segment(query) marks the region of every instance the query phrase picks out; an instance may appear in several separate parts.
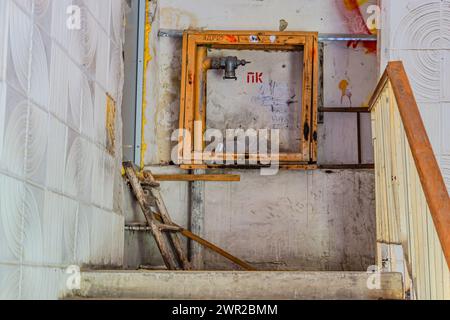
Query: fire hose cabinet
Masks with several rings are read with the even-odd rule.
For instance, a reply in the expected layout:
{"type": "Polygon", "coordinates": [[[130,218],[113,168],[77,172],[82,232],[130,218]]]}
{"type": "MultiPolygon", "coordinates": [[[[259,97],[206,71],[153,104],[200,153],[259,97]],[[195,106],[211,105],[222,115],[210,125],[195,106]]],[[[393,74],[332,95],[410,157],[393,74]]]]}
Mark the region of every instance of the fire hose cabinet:
{"type": "MultiPolygon", "coordinates": [[[[310,168],[317,163],[318,65],[318,32],[282,32],[260,31],[184,31],[183,38],[182,62],[178,148],[178,164],[189,169],[232,166],[237,164],[238,159],[243,159],[250,161],[257,165],[267,164],[267,161],[277,161],[282,165],[310,168]],[[225,150],[208,150],[205,141],[205,133],[207,129],[207,105],[208,71],[213,70],[220,73],[220,80],[233,82],[238,79],[236,73],[253,65],[256,61],[249,61],[239,56],[239,52],[253,51],[270,52],[274,54],[289,52],[302,52],[295,64],[300,69],[298,84],[300,110],[295,115],[295,128],[297,137],[288,141],[295,141],[294,145],[290,147],[288,152],[278,152],[277,154],[263,155],[249,151],[240,152],[225,150]],[[219,50],[237,52],[236,55],[217,56],[213,53],[219,50]]],[[[247,77],[242,77],[248,81],[255,81],[255,76],[254,72],[248,72],[247,77]]],[[[256,82],[261,81],[256,74],[256,82]]]]}

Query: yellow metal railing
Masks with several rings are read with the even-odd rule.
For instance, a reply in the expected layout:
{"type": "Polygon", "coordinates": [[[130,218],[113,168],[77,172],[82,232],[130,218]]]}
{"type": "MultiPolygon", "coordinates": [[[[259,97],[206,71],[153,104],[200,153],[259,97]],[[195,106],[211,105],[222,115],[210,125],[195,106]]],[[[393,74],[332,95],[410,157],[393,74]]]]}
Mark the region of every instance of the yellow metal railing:
{"type": "Polygon", "coordinates": [[[373,141],[375,153],[376,188],[376,218],[377,222],[378,264],[388,271],[404,270],[406,290],[410,290],[412,299],[450,299],[450,201],[444,181],[433,152],[409,82],[401,62],[391,62],[380,82],[370,104],[372,121],[373,141]]]}

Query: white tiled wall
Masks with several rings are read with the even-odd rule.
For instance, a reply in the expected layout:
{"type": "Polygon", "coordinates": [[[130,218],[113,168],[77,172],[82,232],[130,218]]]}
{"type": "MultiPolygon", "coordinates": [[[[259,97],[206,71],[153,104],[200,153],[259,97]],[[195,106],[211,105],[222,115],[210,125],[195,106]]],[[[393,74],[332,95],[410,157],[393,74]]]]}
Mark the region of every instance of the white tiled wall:
{"type": "MultiPolygon", "coordinates": [[[[0,0],[0,298],[57,298],[67,279],[66,268],[71,265],[121,265],[123,257],[123,216],[115,200],[116,182],[120,173],[120,159],[109,154],[106,149],[106,93],[110,94],[116,101],[121,101],[121,90],[123,78],[122,57],[123,0],[0,0]],[[70,30],[66,27],[67,9],[71,4],[81,7],[81,30],[70,30]]],[[[117,153],[121,154],[120,137],[118,133],[117,153]]],[[[120,119],[117,119],[117,132],[120,133],[120,119]]]]}
{"type": "Polygon", "coordinates": [[[420,108],[424,122],[448,187],[450,191],[450,55],[450,0],[383,0],[382,31],[382,70],[388,60],[403,60],[420,108]]]}

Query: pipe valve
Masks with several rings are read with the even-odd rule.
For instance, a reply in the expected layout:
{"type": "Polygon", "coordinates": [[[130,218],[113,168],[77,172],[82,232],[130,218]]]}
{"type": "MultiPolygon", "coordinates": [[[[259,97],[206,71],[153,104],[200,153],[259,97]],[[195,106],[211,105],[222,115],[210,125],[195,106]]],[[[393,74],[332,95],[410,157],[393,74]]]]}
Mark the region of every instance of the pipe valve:
{"type": "Polygon", "coordinates": [[[213,58],[212,57],[211,64],[211,69],[224,70],[225,70],[224,80],[237,80],[236,74],[236,70],[237,70],[239,66],[244,66],[252,62],[247,61],[238,59],[236,56],[227,56],[229,57],[213,58]]]}

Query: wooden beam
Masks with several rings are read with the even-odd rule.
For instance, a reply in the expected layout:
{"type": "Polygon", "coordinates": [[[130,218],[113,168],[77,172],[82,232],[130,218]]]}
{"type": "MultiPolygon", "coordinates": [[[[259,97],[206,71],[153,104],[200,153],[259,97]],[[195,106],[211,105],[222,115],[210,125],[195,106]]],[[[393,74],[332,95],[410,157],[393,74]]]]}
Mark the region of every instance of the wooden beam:
{"type": "Polygon", "coordinates": [[[224,257],[231,261],[245,270],[250,271],[256,271],[256,269],[243,261],[233,256],[227,252],[213,244],[189,231],[190,230],[182,229],[180,233],[189,239],[198,243],[206,247],[224,257]]]}
{"type": "Polygon", "coordinates": [[[208,165],[203,164],[199,165],[193,164],[181,164],[180,167],[183,170],[204,170],[208,169],[208,165]]]}
{"type": "Polygon", "coordinates": [[[349,108],[351,107],[325,107],[319,109],[319,112],[328,113],[370,113],[369,108],[359,107],[349,108]]]}
{"type": "Polygon", "coordinates": [[[362,142],[361,123],[361,114],[359,111],[357,114],[357,150],[358,160],[358,164],[362,164],[362,142]]]}
{"type": "Polygon", "coordinates": [[[314,170],[318,169],[318,166],[315,164],[280,164],[279,167],[282,170],[299,171],[303,171],[314,170]]]}
{"type": "MultiPolygon", "coordinates": [[[[268,168],[271,166],[263,165],[222,165],[212,164],[210,165],[198,165],[200,166],[192,165],[187,166],[185,165],[181,165],[180,168],[184,170],[196,170],[217,169],[224,169],[229,168],[227,169],[244,170],[259,170],[262,168],[268,168]]],[[[314,170],[318,169],[317,164],[290,164],[285,162],[279,163],[279,169],[284,170],[314,170]]]]}
{"type": "Polygon", "coordinates": [[[196,175],[188,174],[166,174],[156,175],[156,174],[152,176],[156,179],[155,180],[160,182],[163,181],[182,181],[191,182],[198,181],[221,182],[240,182],[240,175],[222,174],[215,174],[217,175],[211,174],[196,175]]]}

